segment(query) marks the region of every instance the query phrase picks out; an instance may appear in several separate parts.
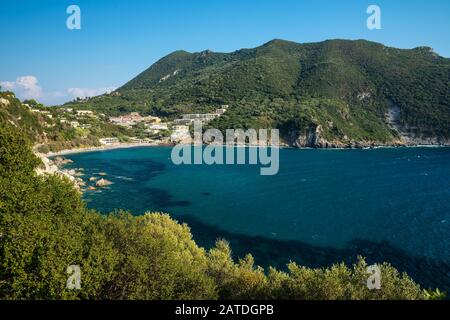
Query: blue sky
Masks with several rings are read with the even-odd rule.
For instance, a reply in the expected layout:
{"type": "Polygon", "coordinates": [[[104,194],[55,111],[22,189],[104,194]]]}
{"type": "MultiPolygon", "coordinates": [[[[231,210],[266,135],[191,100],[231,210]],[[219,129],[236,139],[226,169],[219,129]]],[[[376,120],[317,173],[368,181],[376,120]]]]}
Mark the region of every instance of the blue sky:
{"type": "Polygon", "coordinates": [[[48,105],[70,100],[76,95],[93,95],[122,85],[165,55],[175,50],[199,51],[207,49],[223,52],[258,46],[274,38],[279,38],[299,42],[313,42],[336,38],[353,39],[366,39],[401,48],[411,48],[424,45],[432,47],[442,56],[450,57],[450,0],[344,0],[340,1],[326,0],[209,0],[71,0],[0,0],[0,28],[1,32],[0,79],[3,88],[10,88],[22,98],[34,97],[48,105]],[[366,26],[367,15],[366,10],[372,3],[382,8],[382,30],[368,30],[366,26]],[[73,3],[81,8],[81,30],[68,30],[66,26],[66,8],[73,3]]]}

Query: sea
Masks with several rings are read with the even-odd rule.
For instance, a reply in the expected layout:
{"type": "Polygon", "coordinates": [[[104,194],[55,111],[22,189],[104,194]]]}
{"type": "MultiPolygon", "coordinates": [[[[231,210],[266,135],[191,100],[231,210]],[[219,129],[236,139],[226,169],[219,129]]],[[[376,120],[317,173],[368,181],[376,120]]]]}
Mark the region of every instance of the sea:
{"type": "Polygon", "coordinates": [[[74,161],[67,168],[84,168],[87,184],[89,178],[103,172],[113,184],[107,188],[83,192],[87,206],[106,214],[117,209],[125,209],[138,216],[148,212],[162,212],[170,214],[175,220],[189,225],[195,241],[202,247],[211,248],[218,238],[230,242],[234,258],[238,259],[249,253],[253,255],[257,264],[264,267],[273,266],[284,270],[290,261],[309,267],[326,267],[339,262],[354,263],[360,255],[365,257],[368,263],[388,262],[402,272],[406,272],[422,286],[450,291],[450,148],[428,147],[406,148],[383,148],[364,150],[333,150],[279,149],[279,174],[268,176],[261,175],[261,165],[242,164],[238,165],[174,164],[171,159],[171,147],[143,147],[74,154],[65,157],[74,161]]]}

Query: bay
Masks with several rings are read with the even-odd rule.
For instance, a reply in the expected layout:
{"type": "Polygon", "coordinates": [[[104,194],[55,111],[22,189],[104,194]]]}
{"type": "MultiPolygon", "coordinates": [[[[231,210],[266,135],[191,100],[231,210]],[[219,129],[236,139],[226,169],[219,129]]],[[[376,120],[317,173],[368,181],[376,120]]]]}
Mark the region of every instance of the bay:
{"type": "Polygon", "coordinates": [[[128,210],[137,216],[146,212],[168,212],[173,218],[190,226],[195,240],[200,246],[211,247],[219,237],[229,241],[236,258],[252,253],[258,265],[284,268],[289,261],[312,267],[323,267],[338,262],[352,263],[362,254],[370,263],[387,261],[425,286],[450,290],[450,148],[384,148],[369,150],[310,150],[280,149],[280,172],[273,176],[261,176],[259,165],[174,165],[170,158],[171,147],[150,147],[75,154],[66,156],[75,162],[68,167],[85,169],[87,179],[103,171],[114,184],[106,189],[84,192],[84,199],[90,207],[105,213],[118,209],[128,210]]]}

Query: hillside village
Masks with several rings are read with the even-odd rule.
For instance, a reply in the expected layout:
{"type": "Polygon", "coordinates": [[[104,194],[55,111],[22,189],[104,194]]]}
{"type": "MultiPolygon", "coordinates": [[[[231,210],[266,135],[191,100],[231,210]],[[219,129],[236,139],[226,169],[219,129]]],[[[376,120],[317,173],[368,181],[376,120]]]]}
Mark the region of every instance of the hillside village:
{"type": "MultiPolygon", "coordinates": [[[[163,122],[162,119],[156,116],[142,116],[137,112],[133,112],[129,114],[116,117],[109,117],[108,119],[110,123],[129,129],[138,128],[143,129],[143,135],[146,137],[130,137],[130,141],[136,143],[158,142],[163,143],[177,143],[185,141],[189,141],[190,137],[189,132],[189,127],[196,121],[200,121],[203,125],[223,115],[228,110],[229,106],[223,104],[220,108],[216,109],[214,113],[194,114],[183,114],[181,118],[171,121],[163,122]]],[[[100,143],[107,145],[121,142],[117,139],[119,138],[111,137],[100,139],[100,143]]],[[[87,112],[91,112],[91,116],[96,116],[90,111],[87,112]]]]}
{"type": "Polygon", "coordinates": [[[40,115],[50,120],[44,126],[52,127],[58,124],[80,130],[89,130],[94,128],[100,124],[105,122],[125,129],[130,133],[134,133],[136,135],[110,136],[100,138],[99,141],[102,145],[107,145],[116,144],[121,142],[140,143],[177,143],[181,141],[186,141],[189,136],[189,128],[195,121],[199,121],[205,124],[223,115],[228,109],[229,105],[223,105],[216,109],[214,113],[183,114],[181,118],[170,121],[163,121],[160,117],[148,115],[143,117],[139,112],[135,112],[115,117],[109,117],[104,114],[89,110],[76,110],[72,108],[51,108],[23,103],[32,113],[40,115]]]}
{"type": "Polygon", "coordinates": [[[170,121],[163,121],[160,117],[154,116],[143,116],[137,112],[132,112],[128,114],[115,117],[109,117],[102,113],[97,113],[90,110],[75,110],[72,108],[58,108],[54,110],[47,110],[50,108],[34,108],[26,104],[24,105],[29,107],[31,112],[39,114],[53,120],[55,122],[69,126],[76,129],[92,129],[100,122],[107,122],[113,125],[126,129],[135,134],[134,136],[111,136],[100,138],[99,141],[102,145],[111,145],[123,142],[138,143],[159,143],[163,144],[176,143],[187,141],[189,137],[189,128],[195,121],[199,121],[205,124],[223,115],[228,109],[229,105],[223,105],[213,113],[195,114],[183,114],[181,118],[170,121]]]}
{"type": "Polygon", "coordinates": [[[138,111],[118,116],[110,116],[91,110],[82,110],[69,107],[47,107],[33,100],[19,101],[13,93],[1,92],[1,103],[4,107],[5,118],[18,126],[23,126],[24,118],[30,118],[25,126],[34,126],[34,135],[38,135],[35,142],[40,148],[41,153],[55,152],[65,149],[90,147],[109,146],[126,143],[133,144],[161,144],[190,143],[190,126],[196,121],[206,124],[220,117],[227,112],[229,106],[224,104],[211,113],[182,114],[180,118],[169,121],[153,115],[141,115],[138,111]]]}

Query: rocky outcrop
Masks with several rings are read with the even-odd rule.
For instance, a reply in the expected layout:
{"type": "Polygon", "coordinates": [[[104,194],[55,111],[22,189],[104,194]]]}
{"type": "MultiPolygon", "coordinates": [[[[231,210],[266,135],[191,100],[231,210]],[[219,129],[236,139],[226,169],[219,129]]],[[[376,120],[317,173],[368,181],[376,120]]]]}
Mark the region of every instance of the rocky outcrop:
{"type": "Polygon", "coordinates": [[[95,187],[104,187],[108,186],[112,184],[112,182],[105,179],[101,179],[97,181],[95,185],[97,186],[95,187]]]}
{"type": "Polygon", "coordinates": [[[293,137],[293,141],[291,141],[291,145],[298,148],[305,147],[315,148],[319,139],[321,131],[321,126],[310,126],[307,131],[306,133],[292,132],[291,135],[292,139],[293,137]]]}
{"type": "Polygon", "coordinates": [[[398,105],[391,101],[389,105],[388,112],[386,115],[386,121],[390,128],[398,134],[400,140],[395,143],[405,146],[430,145],[450,145],[450,139],[443,137],[434,137],[432,136],[428,137],[416,134],[418,132],[417,128],[402,124],[401,119],[401,110],[398,105]]]}
{"type": "Polygon", "coordinates": [[[55,165],[59,166],[63,166],[67,164],[73,163],[73,161],[69,159],[67,159],[63,157],[58,156],[54,158],[53,161],[55,164],[55,165]]]}
{"type": "Polygon", "coordinates": [[[420,145],[427,146],[427,145],[432,146],[450,146],[450,139],[445,138],[441,137],[420,137],[412,135],[402,135],[402,137],[403,145],[408,146],[416,146],[420,145]]]}
{"type": "Polygon", "coordinates": [[[42,165],[37,168],[36,167],[36,172],[38,175],[51,174],[56,174],[59,170],[55,163],[43,155],[37,154],[37,156],[41,159],[42,163],[42,165]]]}
{"type": "Polygon", "coordinates": [[[328,141],[322,137],[323,130],[322,126],[318,125],[312,125],[304,132],[295,131],[291,133],[291,138],[289,142],[290,146],[298,148],[341,148],[346,146],[343,143],[337,142],[332,142],[328,141]]]}
{"type": "Polygon", "coordinates": [[[80,176],[84,174],[78,170],[72,169],[64,169],[61,167],[63,163],[67,164],[72,162],[71,160],[65,159],[58,157],[52,160],[43,155],[44,154],[35,153],[41,160],[42,164],[38,167],[35,170],[38,175],[59,175],[68,179],[73,182],[78,191],[80,190],[84,183],[82,179],[78,178],[80,176]]]}
{"type": "Polygon", "coordinates": [[[9,100],[2,98],[0,98],[0,105],[7,106],[9,106],[10,102],[9,100]]]}

